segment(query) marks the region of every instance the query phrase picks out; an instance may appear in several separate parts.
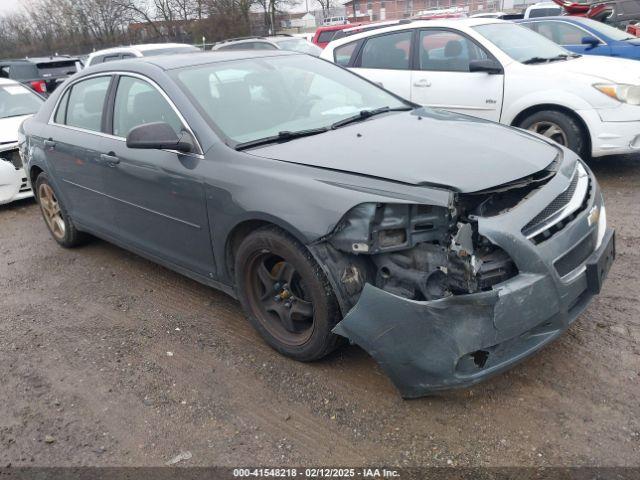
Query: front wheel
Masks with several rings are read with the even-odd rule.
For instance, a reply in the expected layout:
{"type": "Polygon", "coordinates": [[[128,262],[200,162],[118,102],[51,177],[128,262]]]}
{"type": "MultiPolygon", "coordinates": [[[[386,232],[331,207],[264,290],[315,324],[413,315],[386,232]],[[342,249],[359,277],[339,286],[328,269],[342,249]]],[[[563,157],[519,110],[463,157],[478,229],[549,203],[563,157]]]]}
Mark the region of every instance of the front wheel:
{"type": "Polygon", "coordinates": [[[252,324],[270,345],[279,352],[301,361],[312,361],[327,355],[339,345],[341,338],[330,331],[340,319],[338,305],[335,295],[326,277],[307,249],[286,233],[275,227],[266,227],[255,231],[243,240],[235,255],[236,286],[239,299],[252,324]]]}
{"type": "Polygon", "coordinates": [[[535,132],[548,138],[570,149],[578,154],[581,158],[585,159],[589,158],[588,143],[587,134],[577,120],[563,112],[549,110],[537,112],[523,119],[518,126],[521,128],[535,132]]]}

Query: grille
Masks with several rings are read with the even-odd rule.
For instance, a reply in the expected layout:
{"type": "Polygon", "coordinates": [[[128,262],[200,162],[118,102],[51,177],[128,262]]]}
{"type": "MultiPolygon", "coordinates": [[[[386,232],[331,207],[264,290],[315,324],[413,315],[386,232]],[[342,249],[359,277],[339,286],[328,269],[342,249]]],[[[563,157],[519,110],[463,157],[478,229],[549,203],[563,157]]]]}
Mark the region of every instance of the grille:
{"type": "Polygon", "coordinates": [[[593,234],[590,234],[554,263],[555,268],[560,276],[563,277],[577,268],[592,254],[595,249],[595,239],[593,234]]]}
{"type": "Polygon", "coordinates": [[[11,150],[0,152],[0,159],[7,162],[12,163],[15,169],[19,170],[23,168],[23,164],[18,149],[13,149],[15,150],[11,150]]]}
{"type": "Polygon", "coordinates": [[[541,212],[528,223],[522,230],[523,234],[527,235],[528,233],[537,229],[546,219],[566,206],[572,198],[576,190],[579,176],[577,169],[573,176],[570,184],[566,190],[559,195],[541,212]]]}

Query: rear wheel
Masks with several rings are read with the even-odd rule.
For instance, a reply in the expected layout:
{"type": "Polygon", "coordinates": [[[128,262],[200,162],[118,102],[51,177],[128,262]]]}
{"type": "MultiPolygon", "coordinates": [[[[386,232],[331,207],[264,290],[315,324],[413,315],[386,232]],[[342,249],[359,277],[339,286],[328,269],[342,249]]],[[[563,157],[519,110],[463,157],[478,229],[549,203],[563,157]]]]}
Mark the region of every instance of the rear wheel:
{"type": "Polygon", "coordinates": [[[35,191],[43,218],[51,234],[58,244],[66,248],[74,247],[82,243],[86,240],[86,235],[77,230],[67,213],[63,205],[50,182],[47,175],[43,172],[38,175],[35,186],[35,191]]]}
{"type": "Polygon", "coordinates": [[[570,149],[578,154],[581,158],[585,159],[589,157],[587,134],[577,120],[571,116],[562,112],[551,110],[537,112],[523,119],[518,126],[521,128],[535,132],[548,138],[570,149]]]}
{"type": "Polygon", "coordinates": [[[340,319],[337,300],[324,274],[306,248],[277,227],[265,227],[254,232],[242,241],[235,256],[235,267],[237,291],[240,301],[252,324],[270,345],[281,353],[302,361],[316,360],[328,354],[339,345],[340,337],[330,331],[340,319]]]}

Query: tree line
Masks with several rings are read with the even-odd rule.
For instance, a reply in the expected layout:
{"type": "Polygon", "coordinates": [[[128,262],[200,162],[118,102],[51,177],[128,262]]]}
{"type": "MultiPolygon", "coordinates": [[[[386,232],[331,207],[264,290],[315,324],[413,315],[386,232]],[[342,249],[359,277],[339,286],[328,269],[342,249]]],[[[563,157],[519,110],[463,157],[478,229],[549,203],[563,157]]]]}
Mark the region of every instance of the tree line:
{"type": "Polygon", "coordinates": [[[231,37],[262,34],[277,30],[277,20],[279,13],[295,0],[30,0],[23,10],[0,17],[0,58],[17,58],[21,57],[60,54],[85,54],[98,49],[124,44],[173,41],[199,44],[204,36],[208,43],[231,37]]]}

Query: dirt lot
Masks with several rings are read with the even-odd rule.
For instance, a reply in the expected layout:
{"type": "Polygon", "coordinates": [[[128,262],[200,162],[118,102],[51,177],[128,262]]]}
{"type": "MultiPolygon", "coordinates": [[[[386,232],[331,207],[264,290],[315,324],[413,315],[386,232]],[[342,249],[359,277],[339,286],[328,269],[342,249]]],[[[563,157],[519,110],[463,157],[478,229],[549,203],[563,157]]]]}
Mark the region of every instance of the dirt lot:
{"type": "Polygon", "coordinates": [[[470,390],[404,402],[370,357],[357,347],[347,347],[323,362],[299,364],[275,353],[253,332],[235,300],[100,240],[75,250],[61,250],[49,236],[35,203],[29,200],[0,208],[0,461],[0,465],[161,465],[183,450],[193,453],[184,465],[399,465],[499,465],[640,465],[640,159],[618,158],[592,164],[606,193],[609,223],[617,229],[618,258],[602,294],[562,338],[512,371],[470,390]]]}

